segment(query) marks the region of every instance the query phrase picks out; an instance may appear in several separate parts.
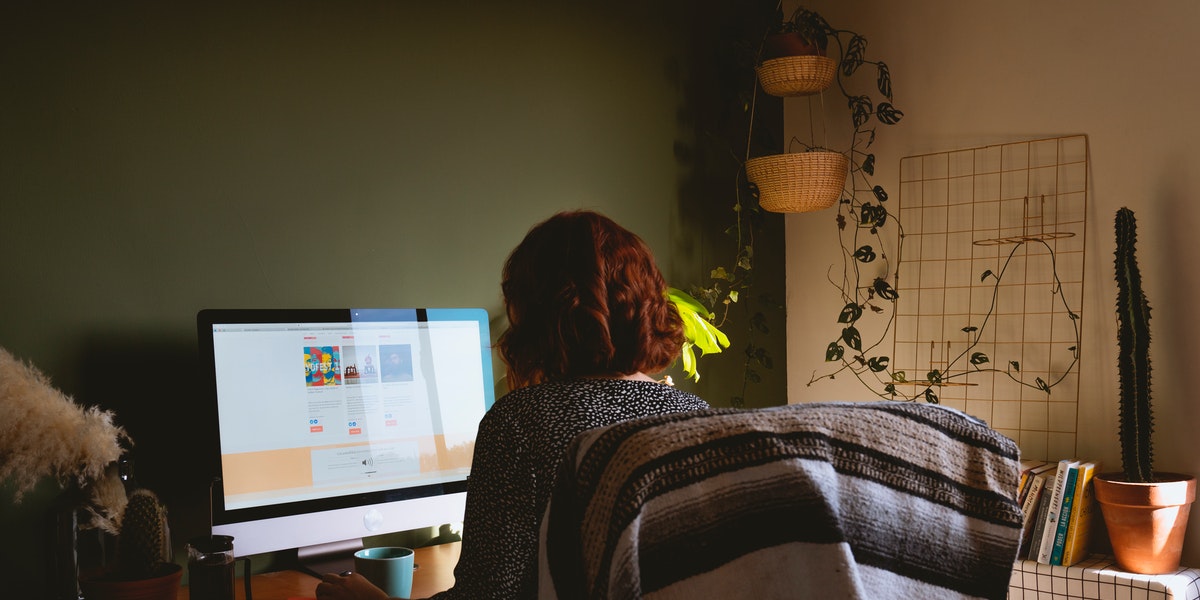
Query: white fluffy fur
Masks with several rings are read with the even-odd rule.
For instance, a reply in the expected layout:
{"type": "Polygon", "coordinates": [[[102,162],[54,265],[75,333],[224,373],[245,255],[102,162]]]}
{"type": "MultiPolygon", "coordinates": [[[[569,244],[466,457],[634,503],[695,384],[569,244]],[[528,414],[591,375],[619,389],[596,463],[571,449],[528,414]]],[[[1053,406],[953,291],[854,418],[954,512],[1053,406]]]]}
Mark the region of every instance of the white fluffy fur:
{"type": "Polygon", "coordinates": [[[30,364],[21,361],[0,346],[0,428],[0,480],[10,480],[15,486],[14,502],[18,501],[44,477],[52,477],[62,484],[70,482],[89,490],[94,525],[110,528],[109,517],[120,514],[125,501],[123,488],[117,497],[105,472],[122,454],[121,442],[128,439],[123,429],[114,424],[112,412],[93,407],[83,407],[52,386],[48,377],[30,364]]]}

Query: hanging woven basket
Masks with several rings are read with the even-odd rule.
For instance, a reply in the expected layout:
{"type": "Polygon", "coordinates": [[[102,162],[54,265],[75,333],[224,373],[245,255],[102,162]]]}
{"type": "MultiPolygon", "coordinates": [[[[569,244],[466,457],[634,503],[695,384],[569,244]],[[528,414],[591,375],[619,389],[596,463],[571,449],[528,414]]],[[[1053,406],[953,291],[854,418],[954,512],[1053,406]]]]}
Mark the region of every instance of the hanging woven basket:
{"type": "Polygon", "coordinates": [[[766,60],[756,69],[759,80],[765,92],[774,96],[784,97],[809,95],[825,90],[832,84],[836,69],[836,62],[828,57],[816,55],[806,55],[804,56],[788,56],[766,60]]]}
{"type": "Polygon", "coordinates": [[[848,172],[849,162],[847,157],[841,153],[829,151],[812,151],[808,152],[780,154],[748,159],[745,164],[747,179],[758,187],[760,205],[768,211],[787,213],[811,212],[828,208],[837,202],[843,191],[848,172]]]}

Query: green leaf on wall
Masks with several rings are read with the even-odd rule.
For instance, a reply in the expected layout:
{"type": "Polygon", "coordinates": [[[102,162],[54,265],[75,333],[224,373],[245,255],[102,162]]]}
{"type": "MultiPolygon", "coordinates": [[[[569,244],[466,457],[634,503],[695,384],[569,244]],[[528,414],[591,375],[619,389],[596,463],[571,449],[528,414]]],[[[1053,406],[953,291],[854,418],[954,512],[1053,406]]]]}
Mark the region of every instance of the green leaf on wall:
{"type": "Polygon", "coordinates": [[[863,95],[852,97],[847,101],[852,113],[852,121],[856,129],[859,128],[868,121],[873,108],[873,104],[868,96],[863,95]]]}
{"type": "Polygon", "coordinates": [[[870,175],[874,175],[875,159],[874,154],[868,154],[864,159],[861,166],[862,171],[870,175]]]}
{"type": "Polygon", "coordinates": [[[892,101],[892,86],[891,82],[890,71],[886,64],[882,62],[877,62],[877,88],[882,95],[892,101]]]}
{"type": "Polygon", "coordinates": [[[867,41],[863,36],[855,34],[848,43],[845,55],[841,65],[842,74],[847,77],[852,76],[857,69],[864,63],[867,41]]]}
{"type": "Polygon", "coordinates": [[[862,309],[857,303],[850,302],[845,305],[841,311],[837,320],[837,322],[843,324],[852,323],[860,318],[862,314],[862,309]]]}
{"type": "Polygon", "coordinates": [[[876,109],[876,115],[879,121],[890,126],[897,123],[903,118],[903,112],[895,108],[891,103],[885,102],[881,102],[876,109]]]}
{"type": "Polygon", "coordinates": [[[877,278],[873,285],[874,292],[882,299],[891,301],[897,299],[899,296],[898,292],[889,284],[881,278],[877,278]]]}
{"type": "Polygon", "coordinates": [[[851,348],[857,351],[861,351],[862,342],[861,341],[861,334],[854,326],[843,328],[841,339],[851,348]]]}

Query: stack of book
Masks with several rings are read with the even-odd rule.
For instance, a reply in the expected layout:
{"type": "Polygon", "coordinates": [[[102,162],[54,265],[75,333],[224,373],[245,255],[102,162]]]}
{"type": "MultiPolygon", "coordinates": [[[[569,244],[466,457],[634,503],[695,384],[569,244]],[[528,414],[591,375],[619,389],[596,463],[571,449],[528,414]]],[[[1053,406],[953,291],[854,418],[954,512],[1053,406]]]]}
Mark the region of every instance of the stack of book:
{"type": "Polygon", "coordinates": [[[1045,564],[1071,566],[1086,557],[1094,516],[1096,512],[1091,482],[1098,465],[1091,461],[1065,459],[1057,462],[1023,461],[1018,500],[1024,510],[1024,524],[1019,557],[1045,564]]]}

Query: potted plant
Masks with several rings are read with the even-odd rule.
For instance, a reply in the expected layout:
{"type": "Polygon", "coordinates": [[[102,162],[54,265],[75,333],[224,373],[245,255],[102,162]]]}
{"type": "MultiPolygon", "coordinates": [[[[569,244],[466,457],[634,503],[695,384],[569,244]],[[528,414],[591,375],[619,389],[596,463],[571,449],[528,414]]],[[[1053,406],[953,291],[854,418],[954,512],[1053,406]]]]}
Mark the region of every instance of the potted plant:
{"type": "MultiPolygon", "coordinates": [[[[880,238],[899,226],[899,220],[886,209],[887,191],[868,180],[875,173],[875,158],[870,149],[876,134],[876,124],[895,125],[904,115],[892,103],[891,73],[883,62],[867,60],[866,39],[857,33],[833,27],[819,13],[800,7],[788,17],[777,7],[760,21],[750,25],[745,43],[732,44],[729,54],[738,57],[736,79],[746,76],[754,84],[730,99],[748,117],[744,137],[719,153],[732,159],[734,182],[733,222],[725,231],[735,244],[729,260],[707,268],[708,282],[689,286],[688,291],[713,313],[720,314],[715,323],[724,327],[737,303],[739,311],[745,313],[743,394],[730,398],[734,407],[742,405],[747,384],[762,381],[757,368],[772,369],[773,358],[757,337],[770,333],[764,310],[783,310],[778,298],[754,290],[759,254],[755,247],[765,239],[767,228],[780,225],[771,214],[819,211],[839,203],[836,219],[843,255],[856,263],[844,271],[856,277],[861,273],[856,265],[880,258],[886,261],[889,254],[871,251],[854,232],[861,231],[880,238]],[[852,129],[848,148],[834,148],[828,143],[794,141],[782,145],[769,132],[758,132],[756,108],[764,91],[773,95],[799,95],[776,91],[763,77],[765,64],[795,55],[826,58],[832,66],[831,79],[845,100],[830,102],[830,106],[846,106],[847,125],[852,129]],[[807,48],[784,50],[787,45],[776,41],[788,37],[805,40],[807,48]],[[874,77],[863,77],[865,64],[874,66],[874,77]],[[864,93],[853,89],[860,81],[870,91],[864,93]]],[[[881,293],[892,294],[890,283],[870,281],[843,281],[842,294],[849,299],[865,290],[884,289],[881,293]]],[[[719,139],[718,132],[707,132],[710,139],[719,139]]]]}
{"type": "Polygon", "coordinates": [[[826,56],[830,33],[834,31],[820,15],[803,7],[798,7],[789,19],[781,20],[764,38],[761,51],[761,64],[755,69],[763,90],[772,95],[783,97],[813,94],[827,89],[833,82],[837,64],[835,60],[826,56]]]}
{"type": "MultiPolygon", "coordinates": [[[[889,68],[884,62],[866,60],[867,39],[856,32],[834,28],[818,13],[800,7],[777,28],[780,32],[767,34],[761,54],[764,59],[757,69],[759,81],[766,93],[778,96],[797,96],[823,91],[835,80],[847,106],[852,127],[849,151],[840,152],[817,144],[815,140],[802,144],[805,151],[773,155],[745,159],[746,178],[756,186],[761,207],[772,212],[810,212],[831,207],[840,199],[854,206],[856,185],[846,190],[846,179],[850,172],[864,178],[874,173],[874,156],[865,151],[875,139],[872,117],[880,124],[893,125],[904,116],[892,103],[892,86],[889,68]],[[783,45],[769,41],[780,35],[796,36],[817,53],[799,57],[766,58],[783,45]],[[850,80],[864,64],[875,65],[875,87],[881,97],[875,100],[870,95],[851,91],[850,80]],[[802,67],[796,62],[822,62],[822,73],[827,70],[828,80],[809,86],[807,82],[816,80],[816,75],[799,75],[800,70],[813,70],[818,67],[802,67]]],[[[877,198],[881,190],[868,186],[877,198]]]]}
{"type": "Polygon", "coordinates": [[[756,185],[761,207],[768,211],[784,213],[797,213],[817,211],[831,207],[840,199],[845,186],[849,164],[848,158],[842,153],[822,148],[810,148],[803,152],[794,152],[751,158],[746,161],[745,168],[747,179],[756,185]]]}
{"type": "Polygon", "coordinates": [[[1136,221],[1133,211],[1124,207],[1117,211],[1115,221],[1115,270],[1118,287],[1117,304],[1120,398],[1119,440],[1121,448],[1123,472],[1098,474],[1094,481],[1095,491],[1118,565],[1126,571],[1147,574],[1170,572],[1178,568],[1190,507],[1195,497],[1195,477],[1188,475],[1155,471],[1153,467],[1152,440],[1151,372],[1149,356],[1150,332],[1149,327],[1150,307],[1143,290],[1135,253],[1136,221]]]}
{"type": "Polygon", "coordinates": [[[897,219],[887,208],[888,193],[882,186],[870,183],[875,171],[875,157],[870,148],[876,137],[876,125],[895,125],[904,115],[894,106],[890,71],[884,62],[867,59],[867,39],[856,32],[835,28],[819,15],[800,6],[790,19],[791,27],[825,47],[826,54],[838,64],[835,80],[844,100],[850,127],[849,148],[838,152],[812,140],[806,143],[793,139],[791,143],[803,145],[803,152],[793,152],[790,145],[785,154],[747,158],[744,166],[747,179],[756,189],[759,203],[763,209],[775,212],[812,212],[838,205],[836,220],[845,265],[840,291],[848,309],[853,308],[847,318],[838,318],[845,326],[842,338],[830,343],[826,353],[827,361],[867,367],[874,371],[886,370],[886,361],[869,361],[862,357],[863,346],[856,324],[865,309],[878,310],[871,302],[874,298],[892,302],[899,296],[886,277],[865,274],[871,271],[883,271],[889,264],[888,254],[875,248],[882,248],[889,228],[903,232],[897,219]],[[874,66],[873,91],[861,93],[851,85],[866,64],[874,66]],[[877,243],[864,243],[867,236],[877,243]]]}
{"type": "MultiPolygon", "coordinates": [[[[95,407],[85,407],[52,386],[48,377],[31,364],[22,361],[0,347],[0,409],[5,414],[7,427],[0,426],[0,479],[15,483],[14,502],[18,502],[41,478],[54,478],[64,489],[52,510],[55,543],[51,577],[54,597],[78,597],[82,588],[88,600],[175,600],[181,579],[182,566],[169,564],[170,544],[164,508],[154,494],[144,489],[127,495],[118,469],[126,445],[132,443],[125,431],[114,423],[115,414],[95,407]],[[93,529],[118,536],[118,552],[123,566],[103,574],[79,574],[76,538],[79,529],[93,529]],[[162,590],[150,596],[142,592],[109,596],[90,586],[93,582],[118,580],[161,579],[162,590]]],[[[107,587],[129,587],[127,580],[107,587]]]]}
{"type": "Polygon", "coordinates": [[[51,593],[56,597],[78,597],[78,568],[77,538],[79,529],[94,529],[112,533],[126,501],[124,489],[105,473],[114,472],[128,437],[124,430],[114,423],[114,413],[94,407],[82,406],[53,386],[48,376],[31,364],[0,347],[0,411],[6,416],[0,428],[0,479],[13,484],[11,501],[17,505],[44,479],[54,480],[61,490],[49,509],[49,562],[46,575],[51,593]]]}
{"type": "Polygon", "coordinates": [[[171,561],[172,551],[166,509],[154,493],[143,487],[131,492],[119,525],[116,566],[97,574],[86,574],[80,577],[80,587],[87,600],[174,600],[178,593],[182,576],[182,566],[171,561]]]}
{"type": "Polygon", "coordinates": [[[819,55],[824,57],[828,44],[828,32],[832,30],[822,16],[800,5],[792,14],[790,18],[781,20],[769,31],[764,42],[763,59],[767,60],[787,56],[819,55]]]}

